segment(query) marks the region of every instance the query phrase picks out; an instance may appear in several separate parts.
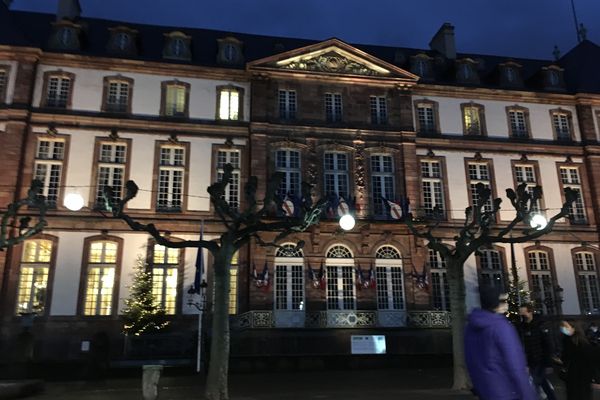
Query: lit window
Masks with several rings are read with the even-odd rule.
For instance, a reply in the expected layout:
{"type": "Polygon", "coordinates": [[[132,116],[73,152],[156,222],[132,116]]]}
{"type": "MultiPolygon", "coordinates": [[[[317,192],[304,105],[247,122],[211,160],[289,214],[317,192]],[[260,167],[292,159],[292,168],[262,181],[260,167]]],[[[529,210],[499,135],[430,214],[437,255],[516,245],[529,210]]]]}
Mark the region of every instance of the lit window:
{"type": "Polygon", "coordinates": [[[186,114],[187,104],[186,106],[187,89],[185,85],[169,84],[166,86],[165,101],[165,112],[164,110],[166,116],[185,116],[186,114]]]}
{"type": "Polygon", "coordinates": [[[224,120],[240,120],[240,90],[233,88],[225,88],[220,90],[219,95],[219,119],[224,120]]]}
{"type": "Polygon", "coordinates": [[[238,278],[239,258],[239,254],[240,253],[236,252],[233,257],[231,262],[230,275],[230,281],[229,304],[229,314],[233,315],[237,314],[237,296],[238,278]]]}
{"type": "Polygon", "coordinates": [[[49,240],[26,240],[23,245],[23,250],[19,274],[19,279],[16,310],[16,314],[25,314],[32,313],[41,314],[45,311],[48,280],[52,250],[52,242],[49,240]]]}
{"type": "Polygon", "coordinates": [[[470,135],[482,135],[483,131],[482,129],[481,116],[480,114],[481,110],[478,106],[469,105],[464,107],[463,108],[463,117],[465,130],[465,134],[470,135]]]}
{"type": "Polygon", "coordinates": [[[105,241],[99,241],[90,243],[87,270],[86,290],[84,300],[84,315],[88,316],[99,315],[111,315],[113,306],[113,295],[117,257],[117,243],[105,241]]]}
{"type": "Polygon", "coordinates": [[[155,243],[153,250],[152,261],[152,280],[153,284],[152,289],[155,304],[165,309],[166,314],[172,315],[176,313],[179,263],[180,250],[175,248],[169,248],[155,243]]]}

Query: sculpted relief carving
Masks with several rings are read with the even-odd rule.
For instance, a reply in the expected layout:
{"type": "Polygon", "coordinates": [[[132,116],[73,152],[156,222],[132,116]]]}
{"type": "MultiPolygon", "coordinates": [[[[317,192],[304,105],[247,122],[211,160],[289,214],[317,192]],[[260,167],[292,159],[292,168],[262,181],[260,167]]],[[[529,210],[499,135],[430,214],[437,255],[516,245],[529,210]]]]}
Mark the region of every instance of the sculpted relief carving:
{"type": "Polygon", "coordinates": [[[316,57],[312,59],[295,61],[283,66],[283,68],[288,69],[313,71],[322,72],[342,74],[349,74],[373,76],[380,76],[381,74],[359,63],[344,57],[334,52],[330,52],[316,57]]]}

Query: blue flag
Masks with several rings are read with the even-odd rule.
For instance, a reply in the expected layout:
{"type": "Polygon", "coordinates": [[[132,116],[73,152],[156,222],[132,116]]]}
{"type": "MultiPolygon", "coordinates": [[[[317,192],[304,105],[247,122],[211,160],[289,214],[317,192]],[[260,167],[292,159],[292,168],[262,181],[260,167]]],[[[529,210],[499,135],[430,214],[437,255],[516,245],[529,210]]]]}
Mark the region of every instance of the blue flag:
{"type": "MultiPolygon", "coordinates": [[[[203,280],[204,272],[204,265],[203,248],[199,247],[198,250],[195,266],[196,267],[194,283],[194,293],[200,293],[200,288],[203,280]]],[[[202,219],[200,234],[200,240],[203,240],[204,221],[202,219]]]]}

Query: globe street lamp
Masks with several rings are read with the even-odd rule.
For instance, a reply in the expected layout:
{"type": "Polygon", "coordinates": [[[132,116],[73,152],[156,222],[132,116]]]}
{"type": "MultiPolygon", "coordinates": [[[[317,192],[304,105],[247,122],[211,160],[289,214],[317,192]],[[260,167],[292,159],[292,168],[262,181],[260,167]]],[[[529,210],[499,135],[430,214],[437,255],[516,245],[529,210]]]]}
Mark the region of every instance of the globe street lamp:
{"type": "Polygon", "coordinates": [[[348,231],[353,229],[355,225],[355,218],[350,214],[345,214],[340,218],[339,223],[340,226],[343,230],[348,231]]]}
{"type": "Polygon", "coordinates": [[[530,219],[530,224],[531,228],[533,228],[537,230],[541,230],[545,228],[547,226],[548,222],[546,218],[543,215],[539,214],[534,214],[530,219]]]}
{"type": "Polygon", "coordinates": [[[70,193],[65,196],[64,202],[64,206],[68,209],[72,211],[78,211],[82,209],[84,205],[84,200],[82,196],[78,193],[70,193]]]}

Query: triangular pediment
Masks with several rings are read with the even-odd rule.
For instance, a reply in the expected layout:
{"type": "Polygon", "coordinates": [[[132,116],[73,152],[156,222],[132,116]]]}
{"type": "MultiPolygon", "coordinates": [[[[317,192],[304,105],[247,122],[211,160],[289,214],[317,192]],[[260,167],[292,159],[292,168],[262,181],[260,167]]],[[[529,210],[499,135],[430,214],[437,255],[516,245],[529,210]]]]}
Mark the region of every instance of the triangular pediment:
{"type": "Polygon", "coordinates": [[[252,62],[247,65],[250,70],[272,70],[333,75],[350,75],[366,77],[386,78],[407,80],[416,82],[419,78],[411,73],[360,50],[337,39],[331,39],[323,42],[282,53],[252,62]]]}

